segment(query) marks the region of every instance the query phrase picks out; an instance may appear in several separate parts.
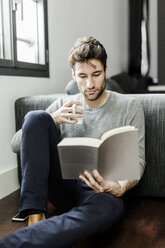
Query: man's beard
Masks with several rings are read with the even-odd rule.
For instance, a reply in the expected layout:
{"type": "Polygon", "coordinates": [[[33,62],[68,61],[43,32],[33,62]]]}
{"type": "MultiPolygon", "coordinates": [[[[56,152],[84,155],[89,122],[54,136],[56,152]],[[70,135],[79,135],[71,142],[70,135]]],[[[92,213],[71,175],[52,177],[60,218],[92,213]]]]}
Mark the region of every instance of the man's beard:
{"type": "Polygon", "coordinates": [[[93,99],[91,95],[91,97],[85,93],[85,90],[83,93],[84,97],[88,100],[90,101],[94,101],[98,99],[103,93],[105,89],[106,85],[105,78],[103,82],[103,83],[100,89],[97,89],[96,87],[97,93],[94,97],[93,99]]]}

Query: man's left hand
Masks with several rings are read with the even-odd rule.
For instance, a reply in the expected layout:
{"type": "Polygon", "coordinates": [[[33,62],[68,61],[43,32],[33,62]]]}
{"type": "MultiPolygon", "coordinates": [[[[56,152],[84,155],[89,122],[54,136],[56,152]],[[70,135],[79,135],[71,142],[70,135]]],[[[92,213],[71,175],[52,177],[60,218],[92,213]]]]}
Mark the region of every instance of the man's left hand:
{"type": "Polygon", "coordinates": [[[106,192],[107,192],[117,197],[121,197],[125,192],[133,187],[137,184],[137,181],[135,180],[127,181],[123,181],[122,185],[118,183],[120,182],[114,181],[107,181],[99,174],[97,170],[95,170],[91,173],[87,171],[83,171],[85,172],[78,177],[83,181],[97,193],[106,192]]]}

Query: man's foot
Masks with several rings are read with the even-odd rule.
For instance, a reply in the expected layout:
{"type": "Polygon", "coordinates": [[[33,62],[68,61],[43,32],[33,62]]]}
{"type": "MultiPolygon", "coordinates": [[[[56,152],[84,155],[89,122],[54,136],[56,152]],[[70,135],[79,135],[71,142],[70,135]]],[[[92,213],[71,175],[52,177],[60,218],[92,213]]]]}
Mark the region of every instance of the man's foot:
{"type": "Polygon", "coordinates": [[[32,225],[38,222],[46,219],[45,216],[45,214],[43,213],[39,213],[41,214],[33,214],[29,215],[28,222],[28,226],[32,225]]]}

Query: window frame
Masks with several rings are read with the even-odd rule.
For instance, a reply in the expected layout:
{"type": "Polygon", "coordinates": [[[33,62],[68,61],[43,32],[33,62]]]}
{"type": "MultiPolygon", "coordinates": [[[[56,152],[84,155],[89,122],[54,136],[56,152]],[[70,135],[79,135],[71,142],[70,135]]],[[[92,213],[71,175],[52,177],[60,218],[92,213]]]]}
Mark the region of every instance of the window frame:
{"type": "Polygon", "coordinates": [[[44,47],[45,55],[45,63],[44,65],[40,64],[18,61],[17,58],[17,51],[16,30],[16,13],[11,6],[12,6],[13,2],[13,0],[8,0],[10,1],[11,13],[11,21],[10,19],[11,27],[11,37],[12,49],[11,47],[12,53],[12,59],[4,59],[0,58],[0,75],[22,76],[43,77],[49,77],[49,64],[48,35],[48,19],[47,4],[47,0],[43,0],[44,18],[44,39],[45,49],[44,47]]]}

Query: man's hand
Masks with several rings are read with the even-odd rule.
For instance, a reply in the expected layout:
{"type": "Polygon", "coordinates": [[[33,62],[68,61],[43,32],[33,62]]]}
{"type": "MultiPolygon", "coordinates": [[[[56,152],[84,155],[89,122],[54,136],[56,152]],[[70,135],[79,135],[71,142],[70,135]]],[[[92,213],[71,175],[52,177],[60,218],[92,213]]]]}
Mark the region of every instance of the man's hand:
{"type": "Polygon", "coordinates": [[[125,192],[133,187],[137,184],[137,182],[136,180],[128,181],[124,181],[126,182],[122,184],[122,186],[117,182],[103,180],[105,179],[99,174],[97,170],[94,170],[93,173],[87,172],[89,171],[84,171],[84,174],[82,174],[78,177],[83,181],[97,193],[106,192],[107,192],[117,197],[121,197],[125,192]]]}
{"type": "Polygon", "coordinates": [[[58,124],[68,123],[69,124],[74,124],[78,122],[77,119],[82,117],[84,113],[84,110],[80,108],[77,107],[77,105],[81,105],[80,106],[83,104],[79,101],[69,101],[60,108],[55,112],[51,114],[52,118],[53,118],[55,123],[58,124]],[[76,105],[75,113],[73,113],[73,104],[77,104],[76,105]]]}

